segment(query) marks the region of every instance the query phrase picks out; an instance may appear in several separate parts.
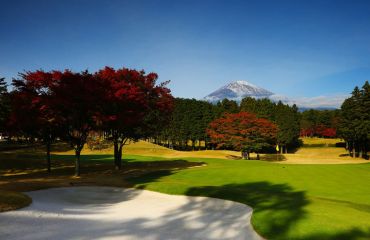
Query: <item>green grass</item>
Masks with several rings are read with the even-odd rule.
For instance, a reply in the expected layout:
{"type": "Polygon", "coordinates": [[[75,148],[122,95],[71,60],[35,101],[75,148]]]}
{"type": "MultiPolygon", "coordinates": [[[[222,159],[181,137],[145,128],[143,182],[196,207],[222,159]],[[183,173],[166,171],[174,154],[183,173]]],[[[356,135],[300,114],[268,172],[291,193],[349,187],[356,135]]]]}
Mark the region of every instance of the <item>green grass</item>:
{"type": "MultiPolygon", "coordinates": [[[[129,179],[137,187],[172,194],[180,194],[213,197],[237,201],[252,206],[254,210],[252,221],[254,227],[261,235],[269,239],[370,239],[370,189],[368,184],[370,180],[370,164],[322,165],[287,165],[256,161],[227,160],[213,159],[201,159],[209,166],[178,171],[160,171],[129,179]]],[[[194,161],[198,160],[189,158],[185,160],[194,161]]],[[[131,159],[136,158],[130,155],[131,159]]]]}

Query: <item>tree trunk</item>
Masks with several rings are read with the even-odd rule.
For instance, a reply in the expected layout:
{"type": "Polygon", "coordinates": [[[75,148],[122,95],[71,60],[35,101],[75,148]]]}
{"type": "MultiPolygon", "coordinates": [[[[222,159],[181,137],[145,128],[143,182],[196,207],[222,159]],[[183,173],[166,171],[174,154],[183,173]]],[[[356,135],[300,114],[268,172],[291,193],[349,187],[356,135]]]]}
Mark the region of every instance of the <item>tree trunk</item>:
{"type": "Polygon", "coordinates": [[[118,149],[117,156],[116,166],[116,170],[121,170],[122,168],[122,150],[123,146],[121,143],[118,149]]]}
{"type": "Polygon", "coordinates": [[[353,144],[352,149],[352,155],[353,153],[352,157],[355,158],[356,158],[356,153],[355,144],[353,141],[352,146],[353,144]]]}
{"type": "Polygon", "coordinates": [[[123,147],[127,141],[128,139],[120,140],[114,140],[114,157],[115,169],[117,170],[121,170],[122,168],[122,153],[123,147]]]}
{"type": "Polygon", "coordinates": [[[288,150],[286,146],[285,147],[285,154],[289,153],[288,152],[288,150]]]}
{"type": "Polygon", "coordinates": [[[50,173],[51,173],[51,154],[50,156],[51,149],[51,145],[50,141],[47,141],[46,146],[46,150],[47,166],[47,172],[50,173]]]}
{"type": "Polygon", "coordinates": [[[260,160],[260,156],[258,152],[257,155],[257,160],[260,160]]]}
{"type": "Polygon", "coordinates": [[[346,142],[346,150],[348,151],[348,155],[351,156],[351,149],[348,142],[346,142]]]}
{"type": "Polygon", "coordinates": [[[118,154],[118,140],[114,140],[114,166],[116,167],[118,163],[117,164],[118,154]]]}
{"type": "Polygon", "coordinates": [[[80,176],[80,154],[81,150],[77,149],[76,151],[75,149],[75,176],[80,176]]]}

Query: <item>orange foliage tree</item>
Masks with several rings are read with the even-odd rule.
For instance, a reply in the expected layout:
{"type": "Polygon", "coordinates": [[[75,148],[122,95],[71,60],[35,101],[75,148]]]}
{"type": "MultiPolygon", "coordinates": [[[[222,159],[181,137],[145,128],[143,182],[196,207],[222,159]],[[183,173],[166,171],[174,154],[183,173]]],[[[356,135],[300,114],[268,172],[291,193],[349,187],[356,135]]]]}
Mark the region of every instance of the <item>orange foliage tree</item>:
{"type": "Polygon", "coordinates": [[[249,154],[253,152],[257,153],[257,159],[259,159],[259,153],[265,149],[270,148],[276,143],[277,128],[275,124],[266,119],[261,118],[257,118],[255,114],[244,112],[233,114],[226,114],[222,117],[211,122],[208,127],[207,132],[211,139],[211,142],[216,145],[217,149],[223,148],[226,149],[231,149],[241,151],[243,155],[246,159],[250,159],[249,154]]]}

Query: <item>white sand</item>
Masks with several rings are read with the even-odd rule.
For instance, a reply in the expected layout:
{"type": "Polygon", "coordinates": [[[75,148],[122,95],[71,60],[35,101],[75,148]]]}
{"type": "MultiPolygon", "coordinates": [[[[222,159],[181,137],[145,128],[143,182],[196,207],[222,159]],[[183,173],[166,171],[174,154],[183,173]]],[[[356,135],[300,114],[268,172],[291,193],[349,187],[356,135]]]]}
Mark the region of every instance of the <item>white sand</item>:
{"type": "Polygon", "coordinates": [[[134,239],[154,240],[179,239],[189,240],[196,239],[228,239],[232,240],[243,239],[262,239],[253,229],[250,223],[252,209],[246,205],[230,201],[201,197],[176,196],[143,190],[115,188],[109,187],[71,187],[69,188],[58,188],[29,192],[25,193],[33,198],[33,203],[28,207],[15,211],[0,213],[0,239],[18,240],[31,239],[134,239]]]}

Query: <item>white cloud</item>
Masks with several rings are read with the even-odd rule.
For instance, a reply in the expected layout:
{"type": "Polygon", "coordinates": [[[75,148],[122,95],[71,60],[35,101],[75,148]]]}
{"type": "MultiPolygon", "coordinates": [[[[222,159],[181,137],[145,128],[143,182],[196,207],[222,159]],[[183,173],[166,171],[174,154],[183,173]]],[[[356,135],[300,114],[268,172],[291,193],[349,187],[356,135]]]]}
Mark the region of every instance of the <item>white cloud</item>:
{"type": "Polygon", "coordinates": [[[280,100],[285,103],[290,105],[295,104],[300,107],[313,108],[340,108],[340,107],[344,100],[350,96],[351,95],[343,94],[338,94],[336,95],[331,95],[321,96],[311,97],[289,98],[285,96],[281,95],[272,95],[270,98],[275,101],[279,101],[280,100]]]}

